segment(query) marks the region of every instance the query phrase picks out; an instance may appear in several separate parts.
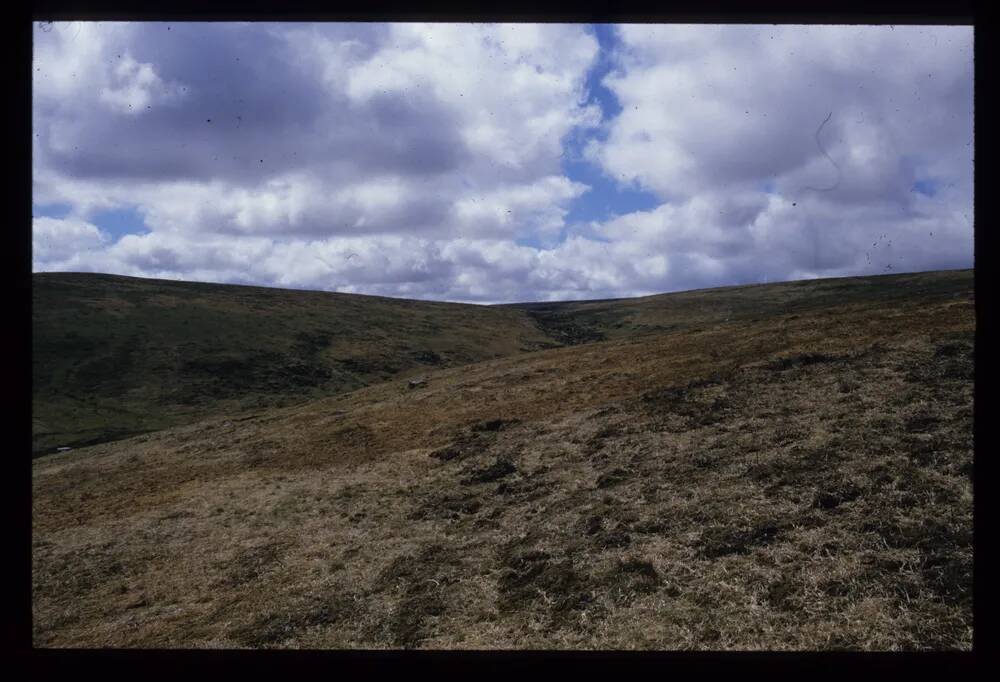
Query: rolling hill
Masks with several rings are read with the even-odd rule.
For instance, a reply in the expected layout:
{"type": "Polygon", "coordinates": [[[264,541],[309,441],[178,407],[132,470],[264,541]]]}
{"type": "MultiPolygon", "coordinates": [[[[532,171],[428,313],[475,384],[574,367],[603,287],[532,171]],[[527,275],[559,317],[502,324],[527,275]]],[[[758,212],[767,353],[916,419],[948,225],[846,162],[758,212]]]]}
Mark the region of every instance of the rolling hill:
{"type": "Polygon", "coordinates": [[[865,650],[970,649],[972,641],[972,412],[975,316],[971,270],[709,289],[635,299],[480,307],[73,275],[51,276],[48,291],[36,294],[36,347],[62,332],[102,340],[102,358],[131,342],[146,344],[129,363],[105,359],[107,369],[78,376],[96,352],[35,366],[37,374],[63,367],[37,386],[36,405],[46,406],[62,385],[97,386],[110,411],[123,394],[148,407],[186,390],[203,399],[204,412],[175,410],[176,426],[37,459],[33,465],[33,590],[35,646],[73,647],[573,648],[865,650]],[[209,358],[320,357],[332,375],[297,395],[292,384],[244,383],[220,398],[207,375],[179,375],[186,342],[209,358]],[[336,374],[345,349],[386,362],[381,371],[336,374]],[[298,333],[331,331],[314,355],[297,354],[298,333]],[[193,332],[150,341],[151,329],[182,329],[184,319],[201,321],[193,332]],[[63,329],[50,307],[83,307],[63,329]],[[446,359],[433,369],[410,354],[426,350],[446,359]],[[151,298],[175,295],[175,307],[160,312],[151,298]],[[132,388],[102,388],[132,372],[132,388]],[[294,396],[294,405],[264,405],[278,395],[294,396]],[[426,382],[411,388],[410,370],[419,371],[426,382]]]}
{"type": "Polygon", "coordinates": [[[727,322],[740,323],[823,309],[836,302],[889,303],[914,295],[947,296],[970,286],[971,274],[959,276],[948,273],[836,279],[704,290],[631,299],[481,306],[407,300],[358,295],[146,279],[87,273],[41,273],[33,275],[33,455],[103,442],[197,420],[212,414],[249,414],[260,409],[349,391],[392,378],[543,349],[654,333],[693,330],[727,322]]]}
{"type": "Polygon", "coordinates": [[[517,310],[344,294],[158,280],[85,273],[42,273],[33,275],[33,453],[43,454],[61,446],[78,447],[197,420],[211,414],[240,413],[352,390],[394,376],[483,360],[554,344],[517,310]]]}

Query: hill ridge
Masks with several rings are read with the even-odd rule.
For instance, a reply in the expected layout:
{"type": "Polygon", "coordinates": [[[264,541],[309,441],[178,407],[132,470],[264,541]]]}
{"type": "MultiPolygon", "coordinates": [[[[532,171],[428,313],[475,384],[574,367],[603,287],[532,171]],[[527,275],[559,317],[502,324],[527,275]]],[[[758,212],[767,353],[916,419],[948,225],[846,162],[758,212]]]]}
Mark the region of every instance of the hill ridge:
{"type": "Polygon", "coordinates": [[[207,414],[241,413],[338,393],[440,367],[462,366],[491,358],[638,335],[672,333],[789,314],[802,314],[855,300],[861,302],[906,300],[916,283],[931,298],[960,294],[971,286],[971,270],[803,281],[676,292],[636,298],[497,305],[493,306],[227,284],[158,280],[97,273],[36,273],[33,277],[33,454],[46,454],[60,447],[79,447],[187,422],[207,414]]]}

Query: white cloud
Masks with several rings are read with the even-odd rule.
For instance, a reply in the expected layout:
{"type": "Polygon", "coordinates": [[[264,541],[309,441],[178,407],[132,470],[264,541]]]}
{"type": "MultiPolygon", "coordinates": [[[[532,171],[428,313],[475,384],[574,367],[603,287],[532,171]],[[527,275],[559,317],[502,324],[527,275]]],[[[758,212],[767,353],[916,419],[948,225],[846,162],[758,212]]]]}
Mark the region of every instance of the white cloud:
{"type": "Polygon", "coordinates": [[[125,202],[138,203],[151,229],[270,236],[419,233],[441,238],[559,232],[566,204],[586,188],[560,177],[561,138],[576,126],[596,124],[598,112],[581,104],[585,74],[597,53],[597,42],[579,26],[366,25],[267,25],[251,27],[179,25],[169,38],[159,25],[84,25],[87,49],[71,52],[79,64],[77,84],[87,82],[70,103],[63,99],[67,90],[49,80],[63,68],[53,62],[70,54],[73,31],[63,26],[47,34],[36,31],[35,194],[41,200],[70,203],[81,216],[125,202]],[[169,100],[169,111],[152,105],[169,100]]]}
{"type": "Polygon", "coordinates": [[[35,270],[72,269],[483,302],[622,296],[741,282],[971,265],[972,239],[972,39],[968,27],[743,27],[630,25],[618,28],[621,45],[605,83],[623,107],[618,117],[602,122],[599,106],[585,104],[586,75],[598,56],[598,42],[580,25],[177,24],[98,24],[77,22],[35,32],[33,181],[35,204],[68,203],[72,213],[64,220],[34,220],[35,270]],[[607,140],[591,136],[585,155],[621,183],[653,192],[663,203],[653,209],[567,227],[568,210],[589,188],[563,174],[566,138],[600,126],[607,140]],[[151,233],[113,241],[93,224],[101,210],[135,206],[151,233]],[[928,197],[913,190],[918,181],[933,188],[928,197]]]}
{"type": "Polygon", "coordinates": [[[88,254],[94,252],[110,242],[110,237],[94,225],[83,221],[72,219],[57,219],[49,217],[34,217],[32,223],[32,248],[33,262],[44,267],[45,264],[56,262],[70,263],[77,262],[88,254]]]}
{"type": "Polygon", "coordinates": [[[804,185],[826,186],[833,170],[816,145],[815,133],[826,116],[833,114],[820,143],[841,167],[845,191],[869,186],[873,178],[886,183],[900,157],[952,155],[955,148],[966,149],[950,168],[956,180],[971,178],[971,153],[964,145],[971,136],[971,31],[968,27],[790,26],[682,26],[628,25],[620,28],[624,46],[618,70],[605,80],[624,108],[612,124],[607,144],[594,143],[589,151],[616,178],[636,181],[666,199],[686,199],[708,187],[738,189],[768,181],[787,181],[785,188],[790,195],[804,185]]]}
{"type": "Polygon", "coordinates": [[[972,41],[969,27],[687,26],[628,25],[620,28],[622,44],[615,69],[604,81],[621,103],[622,113],[609,123],[607,141],[593,140],[586,153],[622,184],[634,183],[667,201],[656,210],[619,217],[598,229],[615,244],[633,243],[666,259],[667,267],[635,272],[632,285],[671,289],[746,281],[971,266],[972,226],[965,217],[972,209],[972,41]],[[917,181],[934,183],[933,198],[913,191],[917,181]]]}
{"type": "Polygon", "coordinates": [[[99,89],[99,99],[116,113],[137,116],[147,108],[151,108],[153,104],[174,103],[186,96],[183,87],[175,83],[165,83],[156,73],[152,64],[137,62],[127,53],[118,57],[118,63],[111,70],[111,83],[99,89]]]}

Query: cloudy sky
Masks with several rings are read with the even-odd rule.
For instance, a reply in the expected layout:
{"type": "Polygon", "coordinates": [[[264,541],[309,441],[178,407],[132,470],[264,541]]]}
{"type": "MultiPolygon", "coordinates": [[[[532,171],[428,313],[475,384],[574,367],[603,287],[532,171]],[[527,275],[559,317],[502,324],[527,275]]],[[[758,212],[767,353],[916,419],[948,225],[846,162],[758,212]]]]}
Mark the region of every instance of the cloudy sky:
{"type": "Polygon", "coordinates": [[[781,280],[973,266],[973,48],[972,27],[826,26],[153,23],[36,23],[33,68],[33,271],[85,271],[471,302],[602,298],[781,280]]]}

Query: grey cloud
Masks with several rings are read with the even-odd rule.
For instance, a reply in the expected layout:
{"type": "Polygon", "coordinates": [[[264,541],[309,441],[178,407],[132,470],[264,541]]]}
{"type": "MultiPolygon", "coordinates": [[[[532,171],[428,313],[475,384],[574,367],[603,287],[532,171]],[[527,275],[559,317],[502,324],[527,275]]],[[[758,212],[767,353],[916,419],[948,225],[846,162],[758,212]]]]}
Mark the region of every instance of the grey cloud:
{"type": "MultiPolygon", "coordinates": [[[[464,150],[453,112],[417,91],[406,96],[387,94],[355,107],[342,94],[323,89],[314,63],[295,59],[287,34],[279,35],[269,25],[172,24],[168,35],[164,24],[137,24],[127,35],[124,43],[105,50],[106,68],[113,69],[118,60],[131,57],[140,63],[151,63],[164,83],[177,83],[182,95],[177,101],[150,104],[138,113],[110,114],[96,97],[74,105],[72,124],[75,145],[64,151],[45,149],[46,157],[63,172],[80,178],[146,180],[222,178],[237,182],[257,182],[278,173],[311,164],[329,169],[346,160],[355,174],[375,171],[418,175],[453,170],[461,161],[464,150]]],[[[43,101],[36,110],[41,146],[46,147],[51,126],[64,125],[64,121],[46,119],[53,106],[43,101]]],[[[380,32],[362,29],[351,38],[363,46],[365,38],[377,38],[380,32]]],[[[352,35],[338,25],[325,33],[352,35]]]]}
{"type": "Polygon", "coordinates": [[[362,106],[351,112],[360,125],[362,135],[341,135],[338,141],[348,156],[356,161],[360,169],[410,175],[438,174],[455,169],[470,157],[459,133],[459,123],[454,112],[425,94],[415,92],[403,95],[396,93],[377,94],[362,106]]]}

